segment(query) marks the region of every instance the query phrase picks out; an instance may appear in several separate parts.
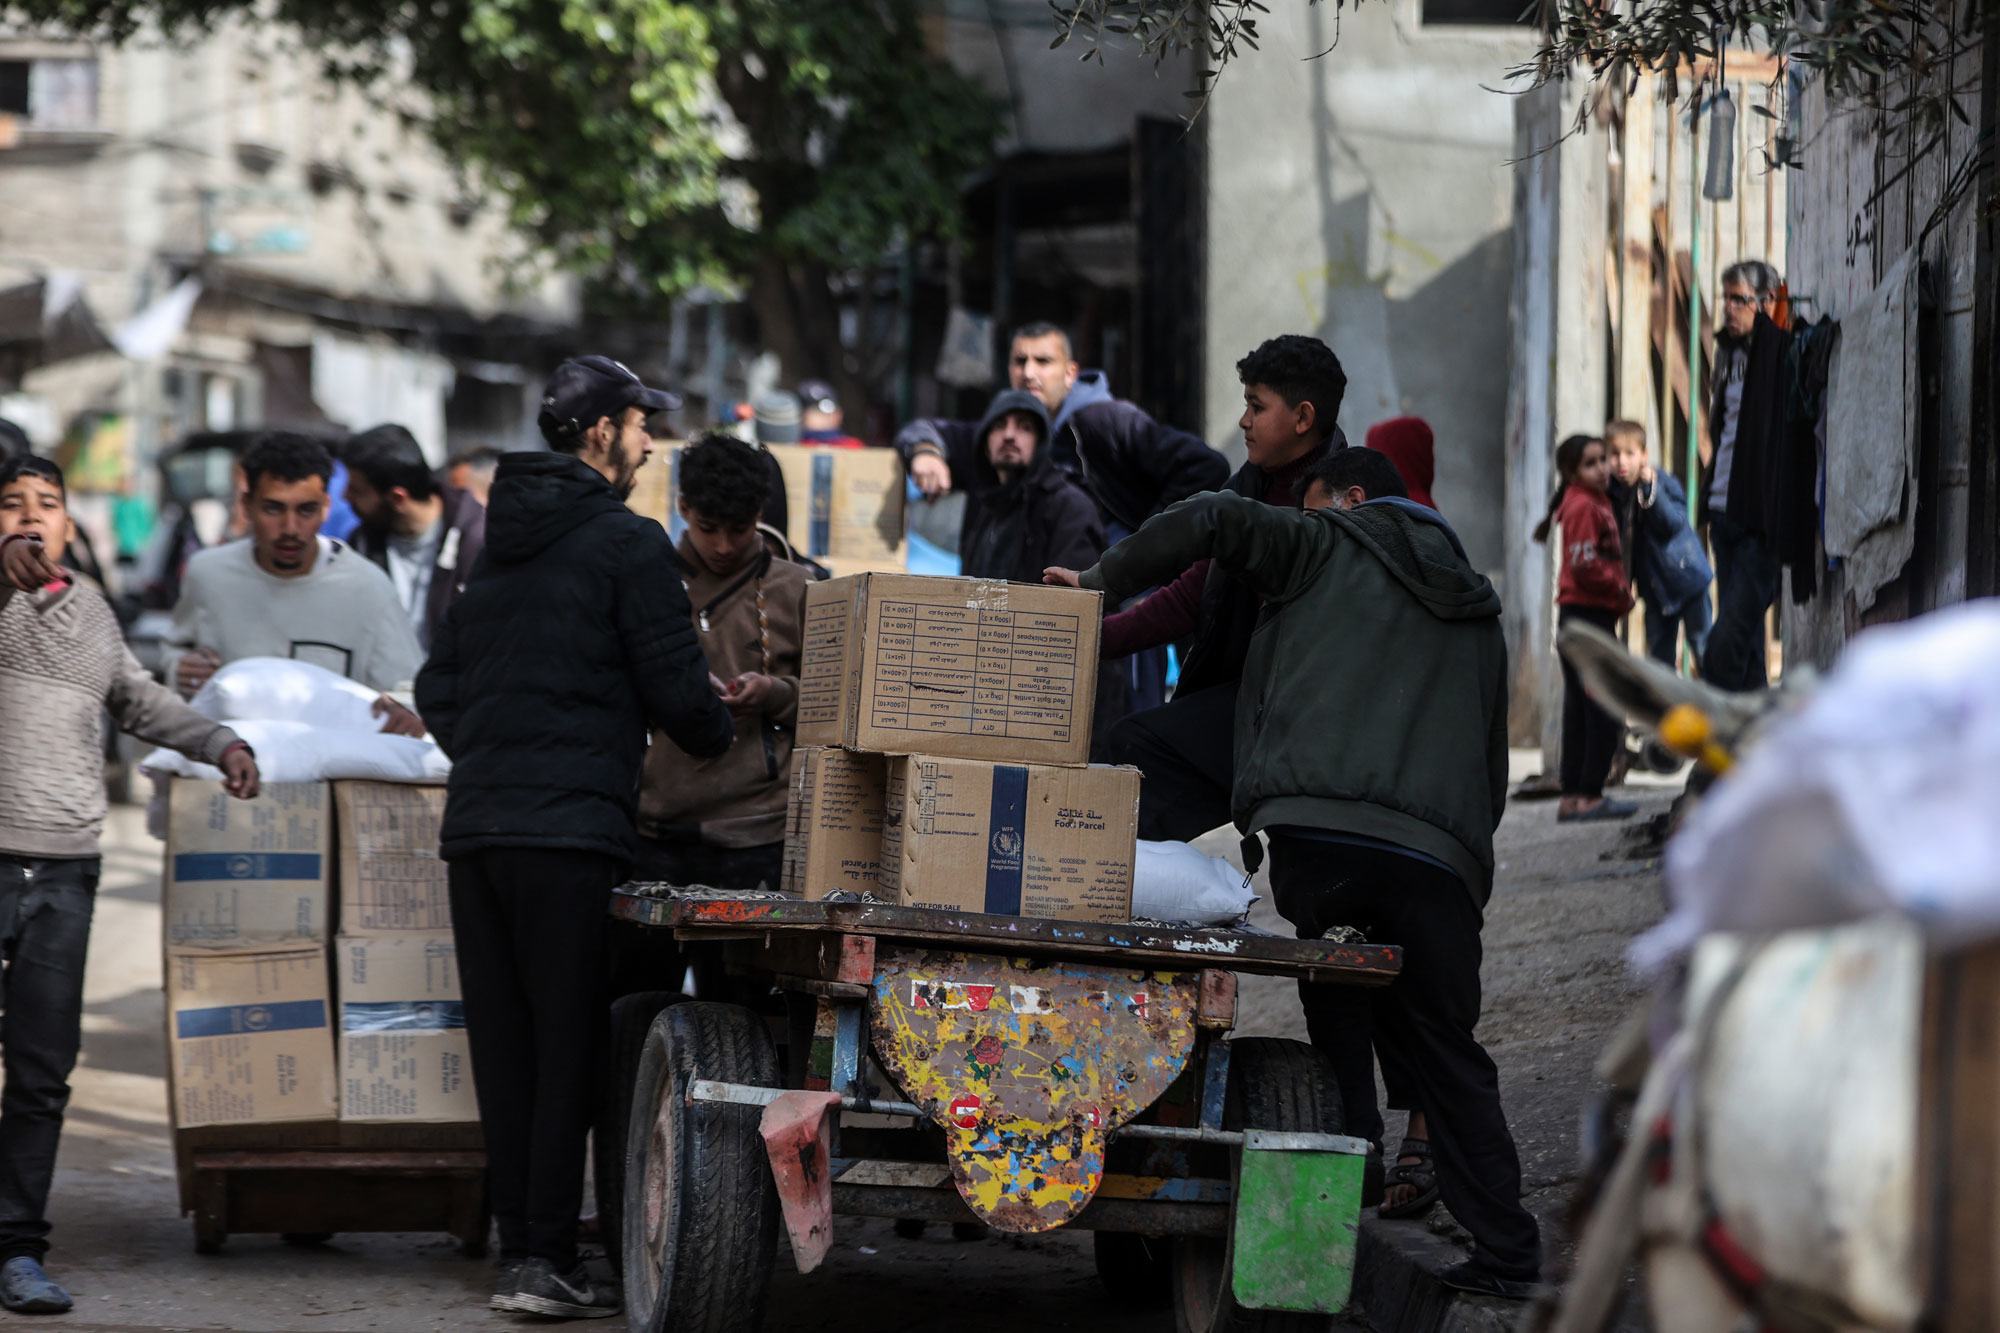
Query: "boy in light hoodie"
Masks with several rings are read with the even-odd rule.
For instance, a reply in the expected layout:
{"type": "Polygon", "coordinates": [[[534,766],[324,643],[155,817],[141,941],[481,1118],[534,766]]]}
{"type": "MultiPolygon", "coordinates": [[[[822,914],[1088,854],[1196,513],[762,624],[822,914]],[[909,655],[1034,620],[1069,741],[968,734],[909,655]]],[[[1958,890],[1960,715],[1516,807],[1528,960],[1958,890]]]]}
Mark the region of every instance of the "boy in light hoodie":
{"type": "Polygon", "coordinates": [[[0,987],[0,1057],[5,1089],[0,1092],[0,1306],[15,1313],[62,1313],[72,1308],[71,1296],[41,1268],[48,1249],[47,1204],[73,1067],[80,1047],[85,955],[100,868],[98,845],[106,813],[100,725],[107,708],[120,729],[222,768],[230,794],[246,799],[257,795],[260,774],[250,748],[226,727],[201,716],[149,676],[125,647],[119,624],[102,593],[60,566],[73,533],[62,472],[52,461],[29,455],[0,464],[0,734],[6,737],[6,760],[0,764],[0,949],[8,963],[0,987]]]}

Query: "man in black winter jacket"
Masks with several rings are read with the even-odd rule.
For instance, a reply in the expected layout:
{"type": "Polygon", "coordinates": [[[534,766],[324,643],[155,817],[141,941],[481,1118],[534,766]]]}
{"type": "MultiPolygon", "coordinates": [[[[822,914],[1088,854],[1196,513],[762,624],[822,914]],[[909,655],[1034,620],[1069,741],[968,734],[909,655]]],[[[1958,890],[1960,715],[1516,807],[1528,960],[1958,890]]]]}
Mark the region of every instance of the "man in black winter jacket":
{"type": "Polygon", "coordinates": [[[1029,392],[1009,389],[995,396],[978,428],[982,447],[973,465],[980,484],[970,500],[960,540],[961,573],[974,577],[1039,583],[1047,566],[1086,567],[1105,549],[1105,532],[1094,503],[1056,464],[1049,451],[1049,418],[1043,403],[1029,392]]]}
{"type": "Polygon", "coordinates": [[[539,421],[552,453],[511,452],[502,460],[490,498],[484,556],[441,624],[415,692],[420,713],[454,764],[442,830],[462,988],[503,1264],[491,1308],[552,1317],[588,1317],[616,1312],[617,1296],[591,1282],[577,1259],[576,1229],[607,997],[599,990],[608,896],[633,861],[636,805],[649,727],[657,727],[692,757],[713,757],[730,747],[735,725],[713,688],[664,528],[625,507],[633,476],[651,451],[645,415],[679,405],[609,358],[588,356],[563,363],[548,384],[539,421]]]}

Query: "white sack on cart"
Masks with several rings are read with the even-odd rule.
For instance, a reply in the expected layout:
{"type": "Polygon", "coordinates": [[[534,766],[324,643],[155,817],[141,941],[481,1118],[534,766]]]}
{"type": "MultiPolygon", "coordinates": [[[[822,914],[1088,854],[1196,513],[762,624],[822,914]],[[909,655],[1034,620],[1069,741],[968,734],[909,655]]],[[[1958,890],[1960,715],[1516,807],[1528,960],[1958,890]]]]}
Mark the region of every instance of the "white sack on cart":
{"type": "Polygon", "coordinates": [[[1206,925],[1236,924],[1244,919],[1255,900],[1242,871],[1225,860],[1204,855],[1186,842],[1139,840],[1133,882],[1133,916],[1140,919],[1206,925]]]}
{"type": "Polygon", "coordinates": [[[216,721],[283,720],[348,732],[377,733],[385,720],[371,711],[381,693],[313,663],[273,657],[243,658],[221,667],[189,701],[195,711],[216,721]]]}
{"type": "MultiPolygon", "coordinates": [[[[327,781],[350,779],[435,784],[448,780],[451,764],[434,740],[313,726],[302,722],[252,719],[231,721],[229,725],[254,750],[263,783],[327,781]]],[[[139,767],[155,781],[155,794],[148,807],[148,827],[155,837],[165,838],[167,787],[175,776],[221,781],[221,770],[163,747],[144,757],[139,767]]]]}
{"type": "Polygon", "coordinates": [[[1754,933],[1837,924],[1888,911],[1907,916],[1934,942],[1954,942],[2000,933],[2000,709],[2000,602],[1984,600],[1862,633],[1797,713],[1772,724],[1734,769],[1703,799],[1666,851],[1666,871],[1672,911],[1666,921],[1634,943],[1632,961],[1649,971],[1684,955],[1704,933],[1720,930],[1754,933]]]}

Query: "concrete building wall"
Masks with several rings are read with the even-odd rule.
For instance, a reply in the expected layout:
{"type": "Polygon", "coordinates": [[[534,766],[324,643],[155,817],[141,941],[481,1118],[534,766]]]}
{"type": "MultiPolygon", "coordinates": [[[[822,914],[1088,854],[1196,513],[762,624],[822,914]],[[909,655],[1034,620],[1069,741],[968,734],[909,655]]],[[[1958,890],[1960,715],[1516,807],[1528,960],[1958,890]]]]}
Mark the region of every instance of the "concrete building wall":
{"type": "Polygon", "coordinates": [[[1326,338],[1351,380],[1340,423],[1356,444],[1374,421],[1409,413],[1430,421],[1439,442],[1435,497],[1480,567],[1497,572],[1502,564],[1503,443],[1507,402],[1514,122],[1512,100],[1495,89],[1534,46],[1526,28],[1425,27],[1419,0],[1397,0],[1347,13],[1331,5],[1275,4],[1259,21],[1260,48],[1226,70],[1204,113],[1209,179],[1205,435],[1240,456],[1238,359],[1264,338],[1289,331],[1326,338]]]}

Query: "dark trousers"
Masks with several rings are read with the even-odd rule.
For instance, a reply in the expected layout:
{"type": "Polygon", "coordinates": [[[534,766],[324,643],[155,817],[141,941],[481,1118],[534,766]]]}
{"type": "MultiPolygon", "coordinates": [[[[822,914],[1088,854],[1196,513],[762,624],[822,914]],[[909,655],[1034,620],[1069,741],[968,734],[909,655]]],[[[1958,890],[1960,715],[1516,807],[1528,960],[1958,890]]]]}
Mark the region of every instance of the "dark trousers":
{"type": "Polygon", "coordinates": [[[1669,667],[1677,667],[1677,640],[1680,629],[1685,625],[1688,648],[1694,662],[1698,664],[1703,661],[1713,624],[1713,613],[1705,590],[1676,615],[1660,613],[1649,602],[1645,610],[1644,627],[1649,657],[1669,667]]]}
{"type": "Polygon", "coordinates": [[[541,1256],[565,1272],[574,1265],[586,1143],[602,1075],[598,1065],[607,1008],[604,947],[610,891],[623,879],[623,864],[610,856],[544,848],[490,849],[456,859],[449,865],[449,889],[475,1083],[487,1154],[490,1200],[500,1233],[502,1261],[541,1256]]]}
{"type": "Polygon", "coordinates": [[[1237,684],[1230,683],[1175,697],[1164,705],[1128,716],[1112,728],[1100,753],[1104,762],[1137,766],[1143,773],[1137,836],[1149,840],[1189,841],[1230,821],[1237,684]]]}
{"type": "Polygon", "coordinates": [[[729,848],[714,846],[695,839],[640,838],[638,856],[631,874],[633,880],[739,891],[780,888],[782,882],[784,847],[783,841],[747,848],[729,848]]]}
{"type": "Polygon", "coordinates": [[[1311,1041],[1329,1059],[1341,1090],[1347,1134],[1379,1141],[1383,1127],[1376,1096],[1371,1050],[1427,1114],[1442,1201],[1475,1240],[1475,1258],[1504,1275],[1531,1278],[1539,1273],[1538,1223],[1521,1204],[1521,1167],[1502,1107],[1496,1066],[1474,1035],[1480,1011],[1481,916],[1463,884],[1447,870],[1395,852],[1273,834],[1269,839],[1274,903],[1303,939],[1316,937],[1335,924],[1359,927],[1374,941],[1403,947],[1402,971],[1392,985],[1380,989],[1301,983],[1300,990],[1311,1041]]]}
{"type": "MultiPolygon", "coordinates": [[[[1623,724],[1589,698],[1576,671],[1565,656],[1561,663],[1564,686],[1562,744],[1560,767],[1562,795],[1601,796],[1615,754],[1623,737],[1623,724]]],[[[1585,607],[1559,606],[1558,623],[1583,622],[1613,634],[1616,630],[1617,615],[1610,611],[1585,607]]]]}
{"type": "Polygon", "coordinates": [[[0,950],[5,960],[4,980],[0,980],[0,1045],[4,1045],[4,1091],[0,1093],[0,1261],[20,1256],[42,1259],[48,1250],[47,1206],[73,1071],[80,1047],[85,962],[100,867],[99,858],[43,859],[0,854],[0,950]]]}
{"type": "Polygon", "coordinates": [[[1763,689],[1767,683],[1765,616],[1777,597],[1780,582],[1779,567],[1764,537],[1735,523],[1725,514],[1714,514],[1709,523],[1709,535],[1716,573],[1718,607],[1702,665],[1704,680],[1721,689],[1740,691],[1763,689]]]}

